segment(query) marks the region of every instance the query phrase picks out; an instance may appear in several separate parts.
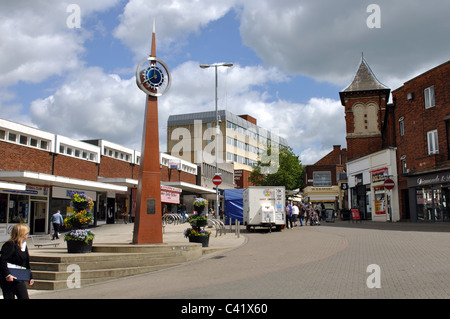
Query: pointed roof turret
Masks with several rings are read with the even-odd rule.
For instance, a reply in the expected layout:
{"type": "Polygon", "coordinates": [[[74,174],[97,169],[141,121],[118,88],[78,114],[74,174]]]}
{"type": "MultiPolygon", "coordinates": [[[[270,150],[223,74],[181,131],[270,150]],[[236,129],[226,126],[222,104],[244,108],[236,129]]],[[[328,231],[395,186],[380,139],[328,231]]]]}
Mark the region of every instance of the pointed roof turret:
{"type": "Polygon", "coordinates": [[[375,90],[391,90],[379,81],[373,73],[364,57],[362,55],[360,64],[358,69],[350,85],[345,88],[342,92],[366,91],[375,90]]]}

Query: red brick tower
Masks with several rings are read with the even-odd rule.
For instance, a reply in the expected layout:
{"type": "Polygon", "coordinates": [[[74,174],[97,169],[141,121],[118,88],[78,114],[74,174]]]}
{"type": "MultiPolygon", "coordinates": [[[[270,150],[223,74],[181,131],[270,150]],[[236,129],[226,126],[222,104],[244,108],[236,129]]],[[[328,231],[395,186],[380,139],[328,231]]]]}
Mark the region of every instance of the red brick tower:
{"type": "Polygon", "coordinates": [[[344,89],[340,94],[341,103],[345,108],[347,151],[348,160],[358,158],[379,150],[383,149],[383,142],[382,127],[387,103],[389,99],[390,89],[378,81],[364,58],[362,57],[359,67],[351,84],[344,89]]]}

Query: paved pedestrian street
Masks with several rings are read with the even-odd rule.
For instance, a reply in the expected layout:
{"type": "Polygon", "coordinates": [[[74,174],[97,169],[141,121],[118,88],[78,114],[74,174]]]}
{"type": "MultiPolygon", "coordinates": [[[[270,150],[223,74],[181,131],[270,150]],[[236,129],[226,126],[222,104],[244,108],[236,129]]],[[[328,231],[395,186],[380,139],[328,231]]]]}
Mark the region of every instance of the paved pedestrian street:
{"type": "MultiPolygon", "coordinates": [[[[234,248],[207,255],[200,259],[162,271],[66,290],[50,292],[33,292],[31,298],[104,298],[150,298],[195,300],[214,299],[328,299],[441,299],[450,297],[450,224],[385,223],[365,222],[356,224],[340,221],[335,223],[298,227],[270,233],[263,230],[247,233],[243,231],[241,235],[247,237],[245,243],[234,248]]],[[[230,232],[223,236],[235,236],[230,232]]]]}

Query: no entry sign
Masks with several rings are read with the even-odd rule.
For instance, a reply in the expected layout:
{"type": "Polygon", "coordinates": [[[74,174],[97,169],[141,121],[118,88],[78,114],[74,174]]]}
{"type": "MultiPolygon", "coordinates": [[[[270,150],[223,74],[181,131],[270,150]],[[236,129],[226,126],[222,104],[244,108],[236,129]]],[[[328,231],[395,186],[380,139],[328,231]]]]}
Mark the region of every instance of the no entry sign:
{"type": "Polygon", "coordinates": [[[217,175],[215,175],[212,180],[214,185],[218,186],[219,185],[222,183],[222,179],[221,176],[217,175]]]}
{"type": "Polygon", "coordinates": [[[395,182],[391,179],[387,179],[386,181],[385,179],[384,186],[385,188],[389,190],[393,189],[395,185],[395,182]]]}

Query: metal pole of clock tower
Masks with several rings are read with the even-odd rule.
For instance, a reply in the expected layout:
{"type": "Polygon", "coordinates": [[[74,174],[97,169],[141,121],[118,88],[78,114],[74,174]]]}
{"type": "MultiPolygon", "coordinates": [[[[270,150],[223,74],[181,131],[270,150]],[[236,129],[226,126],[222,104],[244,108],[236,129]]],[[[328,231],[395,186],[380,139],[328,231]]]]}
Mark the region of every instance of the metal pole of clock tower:
{"type": "MultiPolygon", "coordinates": [[[[214,67],[215,69],[215,110],[216,124],[215,147],[216,174],[217,175],[219,174],[218,165],[218,140],[220,129],[219,125],[218,106],[218,67],[222,66],[227,67],[232,67],[234,63],[216,63],[211,65],[207,64],[202,64],[201,63],[200,68],[206,69],[207,68],[214,67]]],[[[219,215],[219,198],[218,185],[216,185],[216,205],[215,210],[216,218],[220,218],[219,215]]]]}

